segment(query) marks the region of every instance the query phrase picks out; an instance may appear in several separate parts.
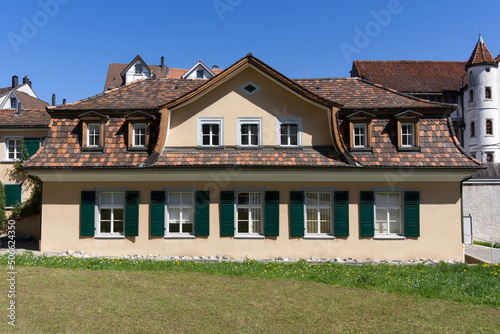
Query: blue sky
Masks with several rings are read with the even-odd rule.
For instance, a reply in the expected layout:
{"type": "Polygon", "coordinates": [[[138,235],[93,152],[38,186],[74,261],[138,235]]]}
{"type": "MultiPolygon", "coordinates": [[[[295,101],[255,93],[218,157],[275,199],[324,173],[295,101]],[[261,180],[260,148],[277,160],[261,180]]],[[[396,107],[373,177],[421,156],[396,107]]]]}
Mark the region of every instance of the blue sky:
{"type": "Polygon", "coordinates": [[[500,38],[495,32],[499,30],[500,0],[481,1],[481,6],[468,1],[392,0],[373,1],[221,0],[142,1],[116,0],[25,0],[4,2],[0,38],[2,72],[0,87],[10,86],[12,75],[30,76],[35,92],[44,100],[50,103],[52,93],[57,94],[57,104],[65,97],[70,103],[102,92],[109,62],[129,63],[138,53],[149,64],[159,64],[162,55],[168,67],[191,68],[199,58],[209,66],[228,67],[249,52],[291,78],[316,77],[348,77],[354,59],[388,60],[393,59],[438,60],[467,60],[477,40],[480,26],[486,44],[494,56],[500,53],[500,38]]]}

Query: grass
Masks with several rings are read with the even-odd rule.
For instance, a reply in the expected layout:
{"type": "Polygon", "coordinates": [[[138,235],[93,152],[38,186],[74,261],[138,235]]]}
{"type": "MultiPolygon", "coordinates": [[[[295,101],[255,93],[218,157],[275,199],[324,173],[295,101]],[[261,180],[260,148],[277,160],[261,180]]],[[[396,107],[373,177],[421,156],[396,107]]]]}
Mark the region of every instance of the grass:
{"type": "MultiPolygon", "coordinates": [[[[471,266],[463,263],[455,264],[440,263],[436,265],[390,265],[386,264],[374,265],[350,265],[331,263],[312,265],[303,260],[293,263],[281,263],[275,262],[266,264],[254,261],[248,261],[240,263],[230,262],[220,262],[212,263],[192,261],[162,261],[101,258],[78,259],[73,257],[47,256],[37,257],[28,252],[16,257],[16,265],[55,268],[85,269],[94,271],[101,270],[126,271],[195,272],[221,276],[270,279],[275,280],[290,280],[372,290],[384,293],[392,293],[471,304],[495,307],[500,307],[500,266],[487,264],[471,266]]],[[[0,265],[7,265],[7,256],[0,256],[0,265]]]]}
{"type": "MultiPolygon", "coordinates": [[[[479,245],[488,247],[492,247],[492,244],[487,242],[475,241],[474,242],[475,245],[479,245]]],[[[493,248],[500,248],[500,242],[496,242],[493,244],[493,248]]]]}
{"type": "MultiPolygon", "coordinates": [[[[500,310],[496,308],[399,295],[313,282],[227,276],[218,269],[218,275],[189,271],[189,264],[141,264],[141,270],[130,270],[124,263],[113,265],[121,270],[87,270],[90,261],[81,261],[80,269],[54,269],[52,261],[43,266],[17,266],[17,323],[13,330],[4,323],[0,326],[0,332],[42,333],[289,333],[484,333],[498,333],[500,326],[500,310]]],[[[0,303],[6,306],[7,298],[4,292],[0,297],[0,303]]],[[[213,268],[222,268],[222,264],[214,264],[213,268]]],[[[344,266],[353,270],[360,267],[344,266]]],[[[4,265],[0,270],[8,271],[4,265]]],[[[77,267],[75,260],[71,266],[77,267]]]]}

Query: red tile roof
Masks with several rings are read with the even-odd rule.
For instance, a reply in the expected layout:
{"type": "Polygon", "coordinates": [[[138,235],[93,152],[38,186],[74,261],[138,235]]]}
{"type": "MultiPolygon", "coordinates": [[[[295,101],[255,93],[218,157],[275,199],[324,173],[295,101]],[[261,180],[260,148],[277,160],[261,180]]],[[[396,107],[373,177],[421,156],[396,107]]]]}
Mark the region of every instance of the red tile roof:
{"type": "Polygon", "coordinates": [[[332,167],[349,166],[342,159],[333,147],[317,147],[302,150],[284,149],[244,150],[233,149],[225,150],[201,150],[193,149],[164,151],[159,158],[153,165],[155,167],[285,167],[332,167]]]}
{"type": "Polygon", "coordinates": [[[19,91],[16,90],[15,93],[21,103],[22,107],[25,109],[43,109],[49,105],[48,103],[39,99],[33,97],[23,92],[19,91]]]}
{"type": "Polygon", "coordinates": [[[482,37],[480,36],[478,41],[466,65],[468,67],[472,65],[486,63],[495,63],[495,59],[491,54],[483,41],[482,37]]]}
{"type": "Polygon", "coordinates": [[[47,127],[50,121],[50,117],[45,110],[23,109],[19,115],[16,109],[8,109],[6,110],[0,110],[0,127],[47,127]]]}
{"type": "Polygon", "coordinates": [[[187,93],[196,88],[207,80],[164,79],[154,78],[153,79],[139,80],[80,101],[47,108],[49,111],[70,110],[113,110],[158,109],[159,106],[167,103],[187,93]]]}
{"type": "Polygon", "coordinates": [[[385,109],[428,108],[453,108],[453,106],[446,104],[431,102],[400,93],[392,89],[357,78],[326,78],[322,79],[296,79],[295,81],[312,92],[325,98],[343,105],[342,109],[385,109]]]}
{"type": "Polygon", "coordinates": [[[359,77],[405,93],[437,93],[449,91],[457,91],[466,84],[466,73],[465,68],[466,62],[460,61],[413,61],[409,60],[377,61],[357,60],[353,62],[353,67],[351,73],[351,77],[359,77]]]}

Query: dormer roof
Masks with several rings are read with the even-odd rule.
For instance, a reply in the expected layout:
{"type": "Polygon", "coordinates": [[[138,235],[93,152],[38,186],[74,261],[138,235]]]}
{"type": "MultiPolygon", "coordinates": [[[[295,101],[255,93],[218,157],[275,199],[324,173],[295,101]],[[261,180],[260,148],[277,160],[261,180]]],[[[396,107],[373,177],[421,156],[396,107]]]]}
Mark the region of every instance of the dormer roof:
{"type": "Polygon", "coordinates": [[[489,51],[484,42],[482,38],[481,33],[478,40],[478,41],[466,65],[466,69],[467,68],[474,65],[483,64],[492,64],[496,63],[494,58],[489,51]]]}
{"type": "Polygon", "coordinates": [[[137,55],[125,68],[120,74],[123,78],[124,77],[127,71],[138,61],[142,62],[141,63],[144,67],[146,69],[151,73],[152,73],[152,70],[140,56],[141,55],[137,55]]]}
{"type": "Polygon", "coordinates": [[[214,72],[212,72],[200,59],[194,66],[185,73],[182,77],[182,79],[186,79],[187,78],[200,66],[210,75],[210,78],[207,79],[209,79],[215,76],[214,72]]]}

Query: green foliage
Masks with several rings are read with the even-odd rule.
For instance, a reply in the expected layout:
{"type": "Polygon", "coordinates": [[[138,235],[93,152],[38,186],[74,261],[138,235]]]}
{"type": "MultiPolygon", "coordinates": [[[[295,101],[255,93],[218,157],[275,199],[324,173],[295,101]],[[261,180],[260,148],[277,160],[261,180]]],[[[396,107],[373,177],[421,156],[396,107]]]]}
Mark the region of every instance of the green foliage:
{"type": "MultiPolygon", "coordinates": [[[[474,241],[475,246],[476,245],[479,245],[488,247],[492,247],[492,244],[487,242],[474,241]]],[[[493,244],[493,248],[500,248],[500,242],[496,242],[493,244]]]]}
{"type": "Polygon", "coordinates": [[[6,203],[6,199],[5,190],[4,186],[2,182],[0,182],[0,230],[3,230],[5,226],[6,218],[6,209],[5,211],[6,203]]]}
{"type": "Polygon", "coordinates": [[[40,214],[41,210],[41,183],[35,181],[32,189],[30,198],[22,203],[17,203],[13,208],[8,219],[17,221],[22,219],[33,215],[40,214]]]}
{"type": "MultiPolygon", "coordinates": [[[[313,282],[341,286],[374,290],[386,293],[393,293],[405,295],[414,295],[427,298],[454,301],[466,304],[477,304],[500,308],[500,265],[483,265],[451,264],[441,263],[434,265],[400,265],[378,264],[350,265],[333,263],[311,264],[304,260],[291,263],[274,262],[264,263],[255,261],[231,262],[170,261],[147,259],[127,259],[100,257],[82,259],[71,256],[34,256],[30,251],[16,257],[16,266],[37,266],[53,268],[87,269],[96,270],[141,271],[176,272],[197,272],[211,275],[313,282]]],[[[0,256],[0,265],[7,265],[7,256],[0,256]]]]}

